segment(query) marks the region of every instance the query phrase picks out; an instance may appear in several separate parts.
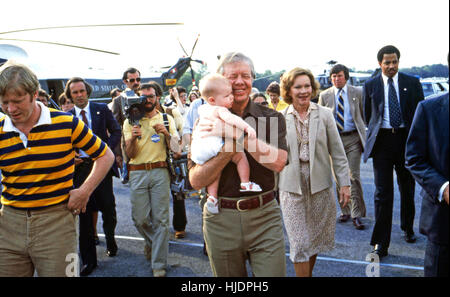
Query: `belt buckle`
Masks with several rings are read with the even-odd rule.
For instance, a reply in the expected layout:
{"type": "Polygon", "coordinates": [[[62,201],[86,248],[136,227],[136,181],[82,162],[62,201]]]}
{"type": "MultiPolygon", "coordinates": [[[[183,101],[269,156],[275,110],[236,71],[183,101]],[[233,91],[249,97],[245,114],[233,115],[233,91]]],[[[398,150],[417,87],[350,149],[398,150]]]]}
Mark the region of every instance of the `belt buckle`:
{"type": "Polygon", "coordinates": [[[152,163],[145,163],[145,170],[151,170],[152,169],[151,164],[152,163]]]}
{"type": "Polygon", "coordinates": [[[245,212],[249,210],[250,209],[241,209],[240,206],[240,202],[247,200],[248,199],[241,199],[237,201],[237,205],[236,206],[237,210],[241,212],[245,212]]]}

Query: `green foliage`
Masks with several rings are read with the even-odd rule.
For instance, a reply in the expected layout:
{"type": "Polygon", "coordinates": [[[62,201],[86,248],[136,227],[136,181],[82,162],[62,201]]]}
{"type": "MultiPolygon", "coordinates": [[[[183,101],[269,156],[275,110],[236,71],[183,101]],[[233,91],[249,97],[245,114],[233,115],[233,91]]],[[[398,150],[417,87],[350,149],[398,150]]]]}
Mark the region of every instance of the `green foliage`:
{"type": "Polygon", "coordinates": [[[448,67],[442,64],[435,64],[431,65],[428,65],[420,67],[403,68],[399,70],[410,75],[416,75],[422,77],[420,78],[437,77],[447,77],[449,76],[449,72],[448,67]]]}
{"type": "MultiPolygon", "coordinates": [[[[189,93],[192,87],[192,76],[191,71],[189,68],[181,77],[178,82],[176,86],[183,86],[187,91],[189,93]]],[[[194,70],[194,76],[196,83],[197,86],[202,77],[204,77],[207,73],[208,75],[207,66],[202,64],[198,70],[194,70]]],[[[193,67],[197,69],[195,66],[193,67]]],[[[194,64],[195,62],[191,63],[194,64]]]]}

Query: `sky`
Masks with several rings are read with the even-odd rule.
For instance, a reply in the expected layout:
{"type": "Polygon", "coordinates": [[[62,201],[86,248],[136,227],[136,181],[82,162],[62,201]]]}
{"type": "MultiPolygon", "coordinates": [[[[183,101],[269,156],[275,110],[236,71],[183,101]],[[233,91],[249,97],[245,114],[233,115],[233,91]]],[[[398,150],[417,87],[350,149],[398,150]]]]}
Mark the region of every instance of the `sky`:
{"type": "Polygon", "coordinates": [[[154,22],[182,22],[182,26],[148,26],[59,29],[0,34],[0,38],[17,38],[66,43],[118,52],[120,57],[51,45],[0,40],[0,44],[12,44],[22,48],[28,53],[28,63],[39,66],[42,71],[64,73],[67,77],[90,68],[92,76],[114,72],[120,77],[126,67],[135,66],[144,74],[162,66],[172,65],[184,54],[179,44],[178,39],[189,54],[195,41],[199,37],[193,58],[205,61],[210,72],[215,71],[218,55],[231,51],[239,51],[252,58],[257,72],[288,70],[298,66],[308,68],[317,73],[323,72],[327,61],[334,60],[356,70],[367,70],[378,68],[376,54],[383,45],[392,44],[401,50],[400,67],[422,66],[441,63],[446,65],[449,43],[449,0],[311,0],[307,1],[281,0],[222,0],[180,0],[84,1],[51,1],[47,0],[31,1],[16,0],[3,3],[0,21],[0,32],[28,28],[69,25],[149,23],[154,22]]]}

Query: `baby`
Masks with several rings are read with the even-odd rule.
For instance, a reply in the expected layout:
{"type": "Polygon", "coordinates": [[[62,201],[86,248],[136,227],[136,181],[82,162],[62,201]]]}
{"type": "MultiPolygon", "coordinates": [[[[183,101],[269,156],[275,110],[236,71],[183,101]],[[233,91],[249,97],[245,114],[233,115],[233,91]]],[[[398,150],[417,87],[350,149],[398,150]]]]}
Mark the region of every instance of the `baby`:
{"type": "MultiPolygon", "coordinates": [[[[246,132],[249,139],[256,139],[256,133],[254,129],[241,118],[231,113],[228,109],[232,106],[233,102],[232,87],[228,80],[224,77],[217,74],[207,76],[200,81],[200,91],[203,98],[209,103],[200,106],[198,110],[199,118],[199,125],[206,117],[210,120],[219,119],[246,132]]],[[[218,136],[204,136],[201,131],[194,130],[191,145],[191,159],[197,164],[201,165],[218,154],[224,144],[222,137],[218,136]]],[[[237,152],[232,159],[232,162],[236,164],[239,177],[241,181],[240,188],[240,192],[258,192],[262,191],[259,185],[249,181],[250,171],[250,167],[246,156],[244,152],[237,152]]],[[[207,191],[209,195],[206,205],[208,210],[215,215],[219,212],[218,205],[218,191],[220,175],[213,183],[207,186],[207,191]]]]}

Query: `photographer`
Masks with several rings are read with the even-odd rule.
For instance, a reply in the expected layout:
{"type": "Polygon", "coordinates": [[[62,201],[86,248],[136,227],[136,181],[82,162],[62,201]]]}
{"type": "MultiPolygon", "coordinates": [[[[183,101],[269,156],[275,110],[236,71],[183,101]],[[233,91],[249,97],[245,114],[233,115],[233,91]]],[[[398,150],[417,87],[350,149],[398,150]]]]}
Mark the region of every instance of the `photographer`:
{"type": "Polygon", "coordinates": [[[159,97],[152,83],[142,84],[139,91],[141,96],[146,96],[146,101],[140,105],[144,116],[132,126],[129,119],[125,120],[123,129],[125,137],[126,152],[130,159],[128,168],[131,194],[132,218],[137,229],[144,238],[146,243],[144,253],[147,259],[152,261],[153,276],[162,277],[166,275],[169,240],[169,211],[170,189],[170,178],[166,160],[167,156],[167,149],[178,148],[178,136],[173,118],[168,115],[169,131],[165,128],[163,116],[156,108],[159,97]]]}
{"type": "MultiPolygon", "coordinates": [[[[176,239],[183,239],[186,235],[185,229],[187,224],[187,219],[185,205],[185,195],[184,188],[174,191],[171,186],[172,201],[173,203],[173,211],[172,224],[175,231],[174,235],[176,239]]],[[[183,117],[179,111],[176,107],[172,108],[161,105],[159,100],[155,103],[157,104],[156,109],[162,113],[166,113],[174,118],[176,125],[177,130],[180,135],[182,131],[183,125],[183,117]]],[[[158,97],[162,97],[163,92],[160,86],[155,82],[148,82],[156,90],[156,94],[158,97]]],[[[188,179],[184,177],[182,171],[177,177],[177,180],[183,179],[188,182],[188,179]]],[[[180,158],[179,154],[175,154],[175,158],[180,162],[184,161],[180,158]]],[[[186,160],[186,168],[187,166],[187,157],[186,160]]],[[[185,173],[187,177],[187,169],[185,173]]]]}
{"type": "MultiPolygon", "coordinates": [[[[140,87],[141,78],[140,72],[137,68],[130,67],[123,72],[122,80],[127,87],[122,94],[112,99],[112,105],[111,109],[114,116],[122,129],[125,119],[123,107],[127,100],[125,94],[128,91],[132,91],[135,93],[137,93],[140,87]]],[[[122,137],[120,146],[113,148],[116,156],[116,162],[119,167],[123,167],[121,180],[124,185],[128,182],[128,173],[127,169],[126,164],[128,164],[129,159],[125,152],[125,142],[123,137],[122,137]]]]}

